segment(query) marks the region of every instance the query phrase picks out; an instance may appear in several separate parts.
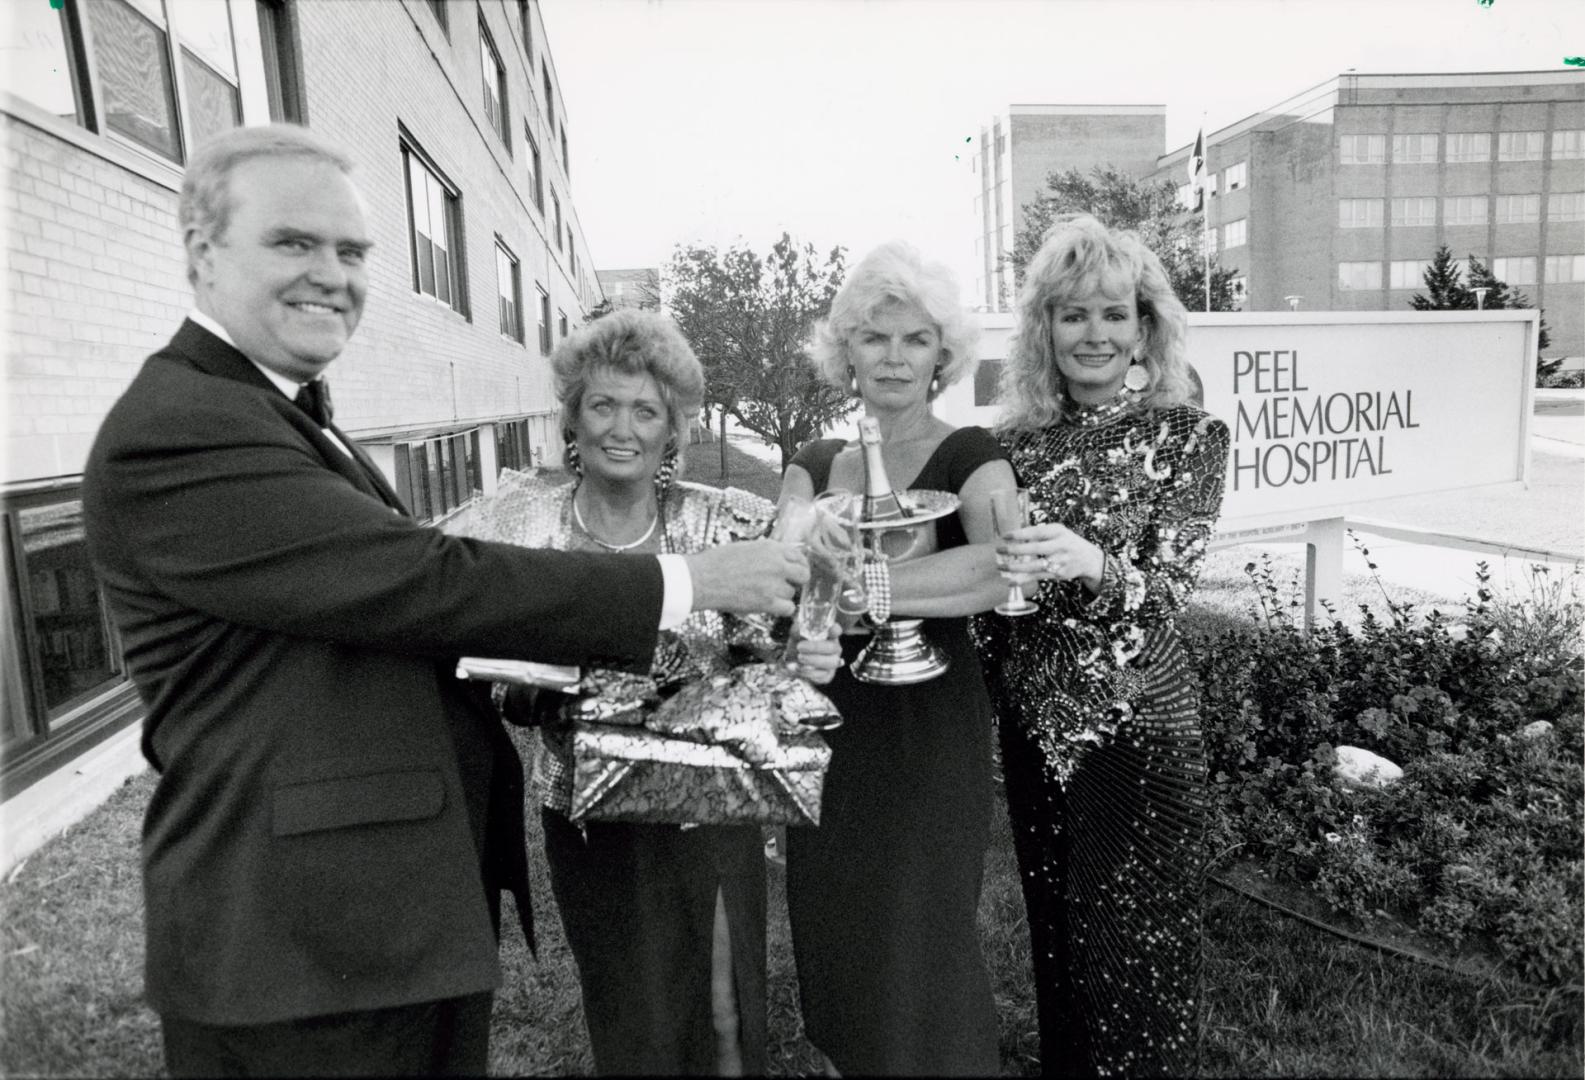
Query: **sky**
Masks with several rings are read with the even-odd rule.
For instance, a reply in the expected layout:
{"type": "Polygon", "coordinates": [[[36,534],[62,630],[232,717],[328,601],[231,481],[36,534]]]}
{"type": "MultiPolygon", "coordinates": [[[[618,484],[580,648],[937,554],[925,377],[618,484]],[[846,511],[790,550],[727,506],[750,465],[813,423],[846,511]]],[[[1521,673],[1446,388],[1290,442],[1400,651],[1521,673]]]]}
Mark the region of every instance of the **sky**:
{"type": "Polygon", "coordinates": [[[541,10],[568,117],[573,196],[594,266],[612,269],[663,265],[677,244],[745,242],[763,253],[784,229],[823,251],[841,243],[854,260],[879,242],[901,237],[957,269],[966,287],[972,284],[974,223],[969,162],[982,126],[1012,103],[1165,104],[1167,151],[1189,144],[1202,124],[1208,133],[1342,73],[1562,70],[1564,57],[1585,55],[1585,2],[1577,0],[1295,0],[541,0],[541,10]]]}

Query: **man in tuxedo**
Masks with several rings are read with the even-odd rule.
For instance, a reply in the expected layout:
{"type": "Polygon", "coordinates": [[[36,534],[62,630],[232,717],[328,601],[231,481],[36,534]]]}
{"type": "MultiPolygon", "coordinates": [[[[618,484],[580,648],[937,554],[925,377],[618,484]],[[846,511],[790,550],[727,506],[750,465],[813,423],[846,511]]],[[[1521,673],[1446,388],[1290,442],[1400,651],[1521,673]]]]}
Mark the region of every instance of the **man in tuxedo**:
{"type": "Polygon", "coordinates": [[[148,1000],[161,1016],[167,1063],[173,1075],[247,1075],[483,1073],[503,889],[514,893],[523,930],[532,942],[519,761],[485,695],[452,676],[457,655],[475,654],[646,669],[658,631],[699,608],[785,614],[808,569],[796,551],[766,540],[682,558],[545,552],[450,537],[413,521],[369,458],[322,412],[322,374],[356,329],[365,299],[371,243],[346,156],[302,127],[236,129],[209,143],[188,166],[179,207],[197,310],[145,365],[104,421],[84,472],[83,497],[88,543],[146,711],[142,750],[160,775],[143,828],[148,1000]]]}

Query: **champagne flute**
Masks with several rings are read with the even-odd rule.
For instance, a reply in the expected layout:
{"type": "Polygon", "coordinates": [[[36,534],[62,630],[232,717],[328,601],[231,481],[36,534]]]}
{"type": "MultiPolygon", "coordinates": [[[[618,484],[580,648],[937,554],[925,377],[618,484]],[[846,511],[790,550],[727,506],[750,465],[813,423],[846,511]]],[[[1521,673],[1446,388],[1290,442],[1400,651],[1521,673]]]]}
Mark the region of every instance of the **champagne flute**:
{"type": "MultiPolygon", "coordinates": [[[[1005,543],[1009,533],[1028,524],[1029,506],[1029,493],[1026,488],[994,490],[991,494],[990,508],[994,528],[1005,543]]],[[[1025,598],[1022,587],[1026,578],[1007,569],[1009,557],[999,553],[997,562],[1002,576],[1009,583],[1009,594],[1006,602],[995,606],[994,611],[1005,616],[1021,616],[1031,614],[1039,609],[1039,604],[1025,598]]]]}
{"type": "Polygon", "coordinates": [[[857,540],[857,513],[851,493],[838,491],[822,494],[811,506],[803,549],[809,561],[810,577],[801,590],[794,625],[796,636],[789,642],[785,657],[790,664],[795,663],[797,638],[825,639],[837,620],[838,606],[846,591],[857,540]]]}

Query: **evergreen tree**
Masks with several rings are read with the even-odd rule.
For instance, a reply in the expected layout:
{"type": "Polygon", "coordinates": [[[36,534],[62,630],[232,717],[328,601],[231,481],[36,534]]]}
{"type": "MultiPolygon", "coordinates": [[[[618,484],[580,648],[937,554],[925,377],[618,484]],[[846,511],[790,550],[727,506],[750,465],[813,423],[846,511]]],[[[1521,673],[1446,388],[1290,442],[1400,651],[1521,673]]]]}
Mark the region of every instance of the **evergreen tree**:
{"type": "Polygon", "coordinates": [[[1447,246],[1441,245],[1422,276],[1428,296],[1417,294],[1411,298],[1410,303],[1415,310],[1466,310],[1475,308],[1474,296],[1463,285],[1460,271],[1447,246]]]}

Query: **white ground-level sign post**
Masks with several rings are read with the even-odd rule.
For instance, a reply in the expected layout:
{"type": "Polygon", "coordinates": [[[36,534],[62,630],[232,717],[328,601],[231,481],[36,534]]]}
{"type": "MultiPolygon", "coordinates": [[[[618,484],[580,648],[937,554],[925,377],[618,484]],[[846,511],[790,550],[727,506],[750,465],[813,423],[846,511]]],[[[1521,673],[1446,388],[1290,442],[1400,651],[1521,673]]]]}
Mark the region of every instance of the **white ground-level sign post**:
{"type": "MultiPolygon", "coordinates": [[[[1306,625],[1312,623],[1319,600],[1338,601],[1347,521],[1382,499],[1404,496],[1527,483],[1529,468],[1529,434],[1534,392],[1538,315],[1533,309],[1481,312],[1267,312],[1189,314],[1188,357],[1204,383],[1206,409],[1229,424],[1232,438],[1223,506],[1213,547],[1259,542],[1306,543],[1306,625]]],[[[937,401],[937,413],[952,423],[992,425],[996,415],[982,375],[979,404],[971,382],[948,388],[937,401]]],[[[1011,313],[979,314],[981,362],[1004,360],[1014,327],[1011,313]]]]}

